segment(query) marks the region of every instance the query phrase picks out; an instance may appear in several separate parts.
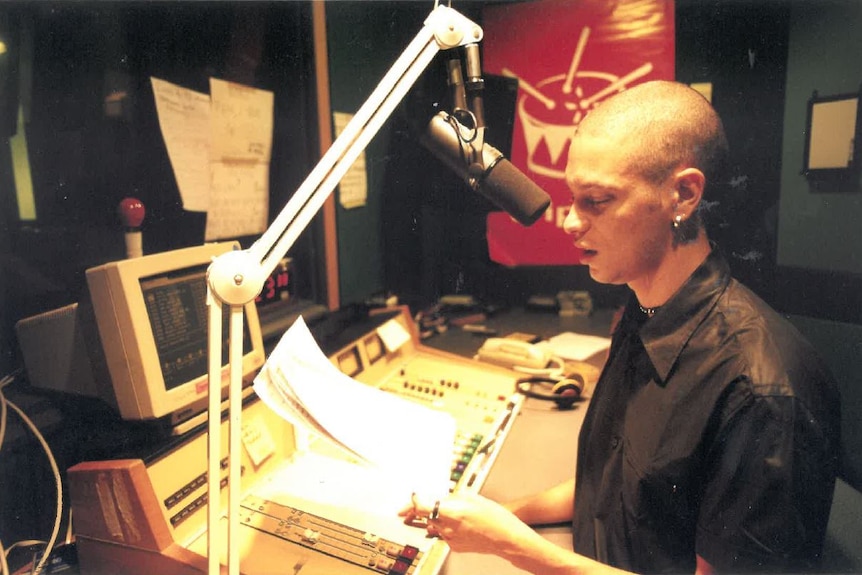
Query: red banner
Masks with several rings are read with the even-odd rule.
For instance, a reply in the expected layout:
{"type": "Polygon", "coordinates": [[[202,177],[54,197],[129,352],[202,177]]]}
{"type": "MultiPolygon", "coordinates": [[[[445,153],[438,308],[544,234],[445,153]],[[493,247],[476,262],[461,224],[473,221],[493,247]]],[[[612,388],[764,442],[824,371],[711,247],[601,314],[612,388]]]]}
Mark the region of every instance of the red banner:
{"type": "Polygon", "coordinates": [[[550,194],[552,203],[544,218],[529,228],[524,228],[504,212],[493,212],[488,217],[487,239],[491,260],[504,265],[568,265],[579,263],[579,253],[562,229],[562,224],[569,207],[571,194],[565,182],[565,169],[571,136],[581,118],[604,99],[635,84],[649,80],[674,78],[674,8],[672,0],[541,0],[533,2],[502,4],[487,7],[483,14],[483,67],[489,73],[514,77],[519,80],[511,159],[514,164],[550,194]]]}

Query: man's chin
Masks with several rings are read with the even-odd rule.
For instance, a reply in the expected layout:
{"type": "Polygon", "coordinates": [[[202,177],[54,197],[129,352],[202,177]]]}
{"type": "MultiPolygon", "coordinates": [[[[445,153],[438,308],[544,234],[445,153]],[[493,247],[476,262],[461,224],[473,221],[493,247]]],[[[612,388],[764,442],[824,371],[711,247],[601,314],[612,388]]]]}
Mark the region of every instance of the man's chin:
{"type": "Polygon", "coordinates": [[[627,282],[621,280],[618,276],[614,276],[600,269],[597,269],[591,265],[588,265],[589,272],[591,278],[598,283],[610,285],[623,285],[627,282]]]}

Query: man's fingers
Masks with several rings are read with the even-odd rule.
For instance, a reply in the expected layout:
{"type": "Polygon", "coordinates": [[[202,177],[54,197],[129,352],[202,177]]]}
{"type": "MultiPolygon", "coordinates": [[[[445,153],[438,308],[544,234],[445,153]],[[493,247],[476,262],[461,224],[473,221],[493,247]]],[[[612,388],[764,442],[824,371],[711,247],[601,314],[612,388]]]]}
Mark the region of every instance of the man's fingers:
{"type": "Polygon", "coordinates": [[[436,504],[439,510],[439,501],[430,500],[424,497],[418,496],[415,492],[411,498],[412,507],[413,512],[417,515],[426,517],[431,515],[436,504]]]}
{"type": "Polygon", "coordinates": [[[441,500],[436,500],[429,502],[413,493],[411,497],[411,503],[400,510],[398,515],[406,518],[405,523],[411,526],[418,527],[428,527],[430,522],[437,520],[440,514],[441,500]]]}

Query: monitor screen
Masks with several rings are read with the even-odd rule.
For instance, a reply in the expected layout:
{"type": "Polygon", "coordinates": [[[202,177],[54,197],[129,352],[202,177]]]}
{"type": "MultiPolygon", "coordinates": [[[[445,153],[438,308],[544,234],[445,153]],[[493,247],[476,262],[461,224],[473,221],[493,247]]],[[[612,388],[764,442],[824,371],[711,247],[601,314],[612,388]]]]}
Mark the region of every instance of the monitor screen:
{"type": "MultiPolygon", "coordinates": [[[[234,248],[237,244],[227,242],[193,247],[114,262],[86,270],[92,307],[101,343],[100,362],[105,369],[96,371],[103,388],[107,388],[122,417],[131,421],[168,417],[172,423],[178,424],[206,411],[208,394],[208,317],[206,272],[212,258],[234,248]]],[[[252,302],[244,306],[242,374],[248,381],[265,360],[256,305],[252,302]]],[[[228,306],[222,306],[222,394],[226,396],[228,345],[228,306]]]]}
{"type": "MultiPolygon", "coordinates": [[[[208,309],[206,303],[206,265],[156,275],[140,279],[140,283],[166,389],[173,389],[206,373],[207,359],[208,309]]],[[[228,358],[228,322],[229,308],[224,305],[222,325],[222,358],[228,358]]],[[[249,353],[251,345],[247,322],[244,322],[243,355],[249,353]]]]}

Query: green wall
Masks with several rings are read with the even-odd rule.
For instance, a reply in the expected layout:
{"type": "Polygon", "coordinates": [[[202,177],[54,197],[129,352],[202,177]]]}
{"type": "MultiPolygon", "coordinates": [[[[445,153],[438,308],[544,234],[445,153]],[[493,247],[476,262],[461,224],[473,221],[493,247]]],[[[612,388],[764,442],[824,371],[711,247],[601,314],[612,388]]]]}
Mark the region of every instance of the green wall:
{"type": "MultiPolygon", "coordinates": [[[[406,46],[418,32],[432,7],[432,3],[418,2],[341,1],[326,3],[327,37],[330,67],[331,110],[355,114],[406,46]]],[[[340,297],[342,305],[359,302],[384,289],[382,236],[383,184],[390,136],[388,123],[381,130],[366,150],[368,200],[364,207],[345,209],[338,203],[337,214],[340,297]]]]}
{"type": "Polygon", "coordinates": [[[854,0],[821,2],[808,1],[791,3],[780,200],[779,208],[777,265],[803,269],[804,273],[794,276],[802,280],[820,275],[826,281],[815,288],[797,280],[778,289],[807,294],[809,316],[794,315],[790,318],[821,352],[838,380],[842,395],[842,438],[844,442],[844,478],[857,489],[862,490],[862,428],[859,423],[862,407],[862,329],[859,324],[828,320],[829,315],[819,312],[828,308],[843,309],[839,316],[855,322],[860,310],[849,309],[857,300],[839,284],[856,278],[851,285],[858,286],[858,274],[862,273],[862,190],[857,180],[841,186],[834,183],[812,186],[802,173],[808,99],[815,89],[820,97],[859,92],[862,74],[859,62],[862,54],[862,3],[854,0]],[[834,272],[845,272],[845,276],[836,276],[834,272]]]}
{"type": "Polygon", "coordinates": [[[862,272],[862,192],[857,182],[851,191],[838,191],[837,186],[825,187],[826,192],[812,193],[808,181],[800,172],[803,161],[807,104],[814,90],[821,96],[859,92],[862,75],[860,60],[862,53],[862,2],[846,0],[822,2],[807,1],[792,3],[789,43],[778,239],[778,265],[858,273],[862,272]]]}

